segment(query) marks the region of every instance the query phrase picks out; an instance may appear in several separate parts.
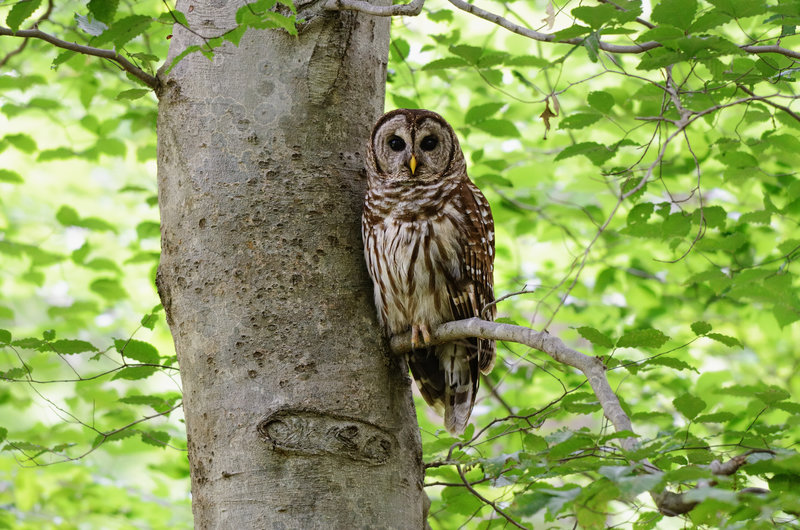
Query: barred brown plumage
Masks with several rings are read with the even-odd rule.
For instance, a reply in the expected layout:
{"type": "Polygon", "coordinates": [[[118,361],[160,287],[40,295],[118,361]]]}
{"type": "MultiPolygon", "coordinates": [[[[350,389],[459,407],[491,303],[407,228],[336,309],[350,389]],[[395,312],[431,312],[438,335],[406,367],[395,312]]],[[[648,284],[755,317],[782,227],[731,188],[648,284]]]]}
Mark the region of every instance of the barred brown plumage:
{"type": "Polygon", "coordinates": [[[387,337],[410,330],[415,347],[406,359],[425,401],[444,416],[446,429],[454,433],[462,433],[468,423],[478,389],[480,372],[487,373],[492,369],[495,357],[495,341],[475,339],[427,347],[430,328],[444,322],[479,316],[494,319],[494,305],[481,316],[481,310],[493,300],[494,225],[488,201],[467,175],[465,160],[454,131],[440,115],[426,110],[397,109],[382,116],[373,128],[366,162],[368,185],[362,220],[362,230],[367,266],[374,283],[374,295],[379,320],[387,337]]]}

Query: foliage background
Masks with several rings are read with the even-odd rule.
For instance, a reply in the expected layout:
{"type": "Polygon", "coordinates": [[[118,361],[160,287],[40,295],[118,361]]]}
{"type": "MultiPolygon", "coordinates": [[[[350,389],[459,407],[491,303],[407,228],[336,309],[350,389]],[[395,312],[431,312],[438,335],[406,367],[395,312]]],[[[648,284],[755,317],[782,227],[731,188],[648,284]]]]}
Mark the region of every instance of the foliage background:
{"type": "MultiPolygon", "coordinates": [[[[496,508],[523,524],[537,527],[766,527],[796,524],[800,495],[798,342],[800,310],[793,262],[800,250],[797,116],[762,101],[747,101],[749,90],[790,109],[795,97],[796,61],[781,54],[744,54],[734,44],[773,43],[796,49],[799,2],[665,0],[642,16],[659,26],[653,30],[634,20],[639,2],[618,2],[627,12],[596,2],[491,2],[487,8],[540,30],[587,38],[582,46],[536,42],[471,17],[442,2],[431,2],[419,17],[394,19],[386,107],[425,107],[445,115],[460,135],[473,178],[491,201],[497,226],[497,294],[529,291],[499,303],[501,319],[548,330],[582,352],[605,356],[611,383],[631,417],[642,448],[636,455],[622,451],[584,379],[538,352],[505,343],[474,413],[477,430],[452,440],[420,399],[419,408],[434,528],[487,528],[508,525],[496,508]],[[683,519],[658,516],[646,491],[664,486],[689,491],[702,503],[683,519]],[[735,476],[712,479],[709,464],[756,448],[775,452],[754,454],[735,476]],[[644,54],[607,54],[597,50],[597,40],[627,43],[656,40],[665,46],[644,54]],[[641,476],[633,462],[647,457],[666,473],[641,476]],[[744,486],[769,487],[768,495],[735,495],[744,486]],[[466,488],[453,463],[458,462],[475,491],[466,488]]],[[[109,61],[62,51],[32,38],[20,55],[10,56],[22,39],[0,38],[0,161],[2,285],[0,375],[0,528],[158,528],[191,526],[188,472],[176,359],[153,284],[159,240],[155,171],[156,97],[109,61]]],[[[175,14],[165,2],[64,2],[48,13],[48,4],[28,0],[0,7],[8,27],[32,7],[21,28],[47,13],[39,28],[67,40],[118,50],[150,72],[163,61],[175,14]]]]}

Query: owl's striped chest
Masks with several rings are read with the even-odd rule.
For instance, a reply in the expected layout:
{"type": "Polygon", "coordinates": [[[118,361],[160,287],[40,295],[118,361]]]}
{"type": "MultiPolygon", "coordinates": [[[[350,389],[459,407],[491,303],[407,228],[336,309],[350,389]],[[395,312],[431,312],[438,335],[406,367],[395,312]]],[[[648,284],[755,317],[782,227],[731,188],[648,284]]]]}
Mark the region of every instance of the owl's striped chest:
{"type": "Polygon", "coordinates": [[[448,288],[460,280],[460,240],[458,226],[459,213],[452,204],[444,204],[438,214],[431,217],[408,220],[402,215],[387,215],[365,226],[365,240],[367,264],[375,285],[375,300],[382,323],[387,332],[392,334],[405,331],[412,325],[425,324],[429,326],[453,319],[448,288]]]}

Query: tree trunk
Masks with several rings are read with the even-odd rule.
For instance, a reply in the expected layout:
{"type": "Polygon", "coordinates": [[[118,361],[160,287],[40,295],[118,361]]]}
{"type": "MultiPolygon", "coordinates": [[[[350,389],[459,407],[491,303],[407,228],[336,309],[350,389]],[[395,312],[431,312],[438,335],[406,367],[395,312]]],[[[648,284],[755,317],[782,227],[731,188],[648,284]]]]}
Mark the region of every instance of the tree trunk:
{"type": "MultiPolygon", "coordinates": [[[[389,20],[346,12],[323,12],[317,4],[297,5],[306,21],[297,38],[279,30],[248,30],[238,48],[229,44],[217,49],[213,62],[196,53],[182,60],[162,82],[158,127],[159,197],[162,225],[162,256],[157,281],[180,360],[196,528],[266,529],[279,528],[423,528],[427,502],[423,489],[420,440],[404,362],[389,355],[376,322],[359,230],[365,179],[362,160],[370,128],[382,111],[389,36],[389,20]]],[[[195,31],[211,38],[235,26],[235,11],[242,3],[192,0],[177,3],[195,31]]],[[[196,35],[176,25],[168,62],[188,45],[202,43],[196,35]]]]}

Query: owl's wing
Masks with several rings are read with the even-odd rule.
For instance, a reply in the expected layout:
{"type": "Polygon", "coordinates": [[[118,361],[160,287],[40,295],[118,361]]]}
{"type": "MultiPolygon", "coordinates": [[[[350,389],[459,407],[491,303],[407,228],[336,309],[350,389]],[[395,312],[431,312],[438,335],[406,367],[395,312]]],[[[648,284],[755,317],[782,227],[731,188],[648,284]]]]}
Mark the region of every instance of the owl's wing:
{"type": "MultiPolygon", "coordinates": [[[[486,305],[494,301],[493,288],[494,236],[494,223],[488,202],[480,190],[467,178],[459,188],[463,216],[462,237],[461,281],[450,287],[451,306],[455,319],[478,317],[493,320],[495,315],[495,305],[483,310],[486,305]]],[[[495,341],[481,339],[476,341],[478,362],[481,372],[490,373],[495,359],[495,341]]]]}

